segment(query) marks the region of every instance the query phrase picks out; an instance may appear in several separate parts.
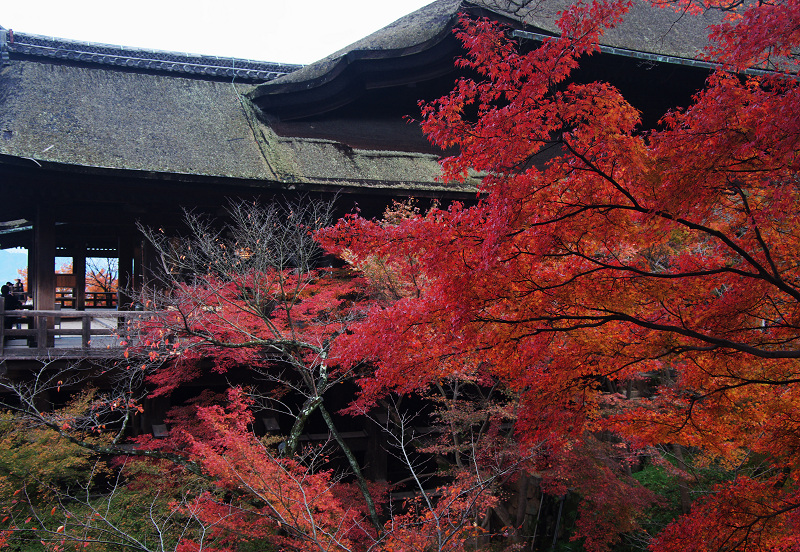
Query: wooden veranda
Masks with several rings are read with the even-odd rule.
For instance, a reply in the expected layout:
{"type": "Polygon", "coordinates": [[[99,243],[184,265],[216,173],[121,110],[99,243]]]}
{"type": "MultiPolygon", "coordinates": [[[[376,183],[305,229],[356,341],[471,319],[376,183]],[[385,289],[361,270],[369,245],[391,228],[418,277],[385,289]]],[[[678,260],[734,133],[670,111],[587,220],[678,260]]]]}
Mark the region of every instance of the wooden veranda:
{"type": "Polygon", "coordinates": [[[147,315],[143,312],[121,311],[102,309],[93,309],[82,311],[71,309],[39,310],[4,310],[4,300],[0,297],[0,360],[79,359],[107,358],[121,354],[129,339],[127,333],[128,321],[147,315]]]}

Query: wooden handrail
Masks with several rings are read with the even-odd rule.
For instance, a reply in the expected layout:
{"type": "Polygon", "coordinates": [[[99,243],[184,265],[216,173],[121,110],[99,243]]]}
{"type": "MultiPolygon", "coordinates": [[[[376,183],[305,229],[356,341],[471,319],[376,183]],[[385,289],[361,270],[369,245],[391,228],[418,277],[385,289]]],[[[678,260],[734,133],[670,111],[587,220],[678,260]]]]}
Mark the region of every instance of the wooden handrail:
{"type": "MultiPolygon", "coordinates": [[[[85,294],[85,306],[89,308],[117,308],[117,292],[97,292],[87,291],[85,294]]],[[[77,298],[72,291],[62,291],[56,290],[56,302],[65,307],[75,308],[77,298]]]]}
{"type": "Polygon", "coordinates": [[[30,310],[26,309],[4,311],[4,301],[0,296],[0,359],[11,358],[38,358],[58,356],[83,357],[106,357],[118,354],[120,349],[124,347],[121,343],[125,327],[124,322],[129,319],[148,316],[148,312],[120,311],[30,310]],[[7,340],[16,338],[26,338],[28,347],[8,347],[7,340]],[[57,344],[55,339],[72,336],[80,336],[79,344],[57,344]],[[70,320],[81,320],[80,327],[67,328],[54,326],[70,320]],[[13,324],[26,324],[27,328],[6,328],[6,317],[13,317],[13,324]],[[92,343],[92,339],[99,336],[106,337],[118,336],[120,339],[106,339],[102,344],[92,343]],[[92,327],[92,321],[108,320],[103,328],[92,327]]]}

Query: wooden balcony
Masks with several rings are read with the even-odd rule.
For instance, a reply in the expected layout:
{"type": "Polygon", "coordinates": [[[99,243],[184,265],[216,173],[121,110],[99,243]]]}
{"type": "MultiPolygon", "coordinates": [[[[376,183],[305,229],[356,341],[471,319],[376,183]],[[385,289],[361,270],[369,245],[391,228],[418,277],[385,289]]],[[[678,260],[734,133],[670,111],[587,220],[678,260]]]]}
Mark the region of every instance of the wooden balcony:
{"type": "MultiPolygon", "coordinates": [[[[98,308],[108,308],[117,309],[117,292],[85,292],[85,306],[87,309],[98,308]]],[[[56,304],[60,304],[63,309],[70,308],[75,309],[77,301],[76,293],[72,290],[65,291],[57,288],[56,293],[56,304]]]]}
{"type": "Polygon", "coordinates": [[[126,322],[133,318],[140,318],[147,313],[101,309],[80,311],[62,309],[58,310],[0,310],[0,360],[12,360],[108,358],[119,355],[124,347],[126,322]],[[6,317],[11,317],[11,328],[6,328],[6,317]]]}

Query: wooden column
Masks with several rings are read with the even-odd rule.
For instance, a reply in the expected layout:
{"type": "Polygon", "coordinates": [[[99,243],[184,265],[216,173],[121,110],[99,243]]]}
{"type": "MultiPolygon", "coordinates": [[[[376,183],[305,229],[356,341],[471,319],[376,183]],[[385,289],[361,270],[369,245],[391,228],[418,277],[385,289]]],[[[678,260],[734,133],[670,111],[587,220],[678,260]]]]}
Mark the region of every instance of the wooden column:
{"type": "Polygon", "coordinates": [[[127,308],[132,301],[131,295],[134,285],[134,248],[133,241],[127,236],[120,236],[118,243],[118,279],[117,308],[120,310],[127,308]]]}
{"type": "Polygon", "coordinates": [[[56,285],[55,270],[55,219],[52,212],[43,207],[38,207],[34,224],[34,234],[33,255],[34,277],[31,285],[34,296],[34,309],[39,310],[53,310],[55,306],[55,289],[56,285]]]}
{"type": "Polygon", "coordinates": [[[147,239],[141,241],[141,268],[137,269],[137,273],[141,275],[142,282],[141,287],[152,285],[154,272],[159,260],[156,251],[147,239]]]}
{"type": "Polygon", "coordinates": [[[27,249],[27,282],[25,282],[25,287],[26,297],[33,298],[33,294],[36,278],[36,269],[34,257],[34,241],[33,232],[31,232],[31,237],[27,249]]]}
{"type": "Polygon", "coordinates": [[[86,299],[86,249],[85,244],[77,246],[77,249],[73,256],[73,273],[75,280],[75,309],[81,311],[85,311],[86,299]]]}
{"type": "MultiPolygon", "coordinates": [[[[54,310],[56,293],[55,260],[56,247],[55,242],[55,220],[54,213],[46,207],[39,205],[35,218],[33,232],[34,236],[33,253],[34,278],[31,283],[34,299],[34,310],[54,310]]],[[[47,318],[48,328],[52,328],[54,323],[53,318],[47,318]]],[[[53,343],[49,342],[46,344],[38,343],[39,347],[52,347],[53,343]]]]}
{"type": "Polygon", "coordinates": [[[366,456],[366,465],[365,472],[368,478],[374,481],[386,482],[388,479],[388,454],[389,446],[387,429],[389,417],[386,409],[377,409],[371,413],[372,415],[372,421],[366,422],[363,427],[367,434],[368,438],[366,456]]]}
{"type": "Polygon", "coordinates": [[[144,256],[143,242],[137,242],[134,248],[134,267],[132,284],[134,289],[141,289],[144,284],[144,274],[143,272],[144,256]]]}

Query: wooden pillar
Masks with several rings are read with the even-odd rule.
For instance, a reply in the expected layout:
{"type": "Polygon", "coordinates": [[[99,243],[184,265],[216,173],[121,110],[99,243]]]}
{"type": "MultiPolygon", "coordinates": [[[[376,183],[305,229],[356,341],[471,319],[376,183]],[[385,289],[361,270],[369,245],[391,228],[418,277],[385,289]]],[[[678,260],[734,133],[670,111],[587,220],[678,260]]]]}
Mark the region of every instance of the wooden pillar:
{"type": "Polygon", "coordinates": [[[31,232],[31,237],[27,249],[27,281],[25,284],[26,297],[33,299],[33,294],[36,278],[36,268],[34,259],[35,255],[34,252],[35,252],[33,232],[31,232]]]}
{"type": "Polygon", "coordinates": [[[134,248],[134,262],[133,279],[132,284],[134,289],[141,289],[144,284],[144,275],[143,271],[144,257],[144,250],[142,242],[137,242],[134,248]]]}
{"type": "Polygon", "coordinates": [[[80,311],[84,311],[86,302],[86,248],[84,244],[78,246],[76,251],[73,256],[73,273],[75,281],[75,303],[74,308],[80,311]]]}
{"type": "MultiPolygon", "coordinates": [[[[56,293],[55,260],[56,247],[55,242],[55,220],[54,213],[46,207],[39,206],[35,217],[33,232],[34,236],[33,255],[34,278],[31,283],[35,310],[54,310],[56,293]]],[[[52,338],[46,344],[38,343],[38,347],[53,347],[52,338]]],[[[54,322],[53,318],[46,318],[47,323],[48,329],[53,327],[54,322]]]]}
{"type": "Polygon", "coordinates": [[[6,342],[5,335],[5,298],[0,295],[0,354],[1,354],[6,342]]]}
{"type": "Polygon", "coordinates": [[[157,265],[159,260],[155,249],[148,240],[142,240],[141,247],[141,268],[140,272],[142,280],[142,287],[152,285],[155,272],[156,274],[155,268],[157,265]]]}
{"type": "Polygon", "coordinates": [[[33,263],[34,269],[34,277],[31,285],[34,296],[34,309],[39,310],[53,310],[55,306],[55,289],[56,285],[55,268],[55,220],[52,212],[43,207],[38,208],[34,225],[33,263]]]}
{"type": "Polygon", "coordinates": [[[132,300],[131,293],[134,286],[134,248],[133,241],[127,236],[120,236],[118,243],[118,280],[117,303],[117,308],[121,310],[128,308],[132,300]]]}
{"type": "Polygon", "coordinates": [[[368,437],[366,456],[366,465],[365,472],[370,480],[384,482],[388,480],[388,453],[389,447],[388,436],[388,423],[389,419],[388,412],[384,409],[377,409],[371,413],[373,421],[363,424],[368,437]]]}

